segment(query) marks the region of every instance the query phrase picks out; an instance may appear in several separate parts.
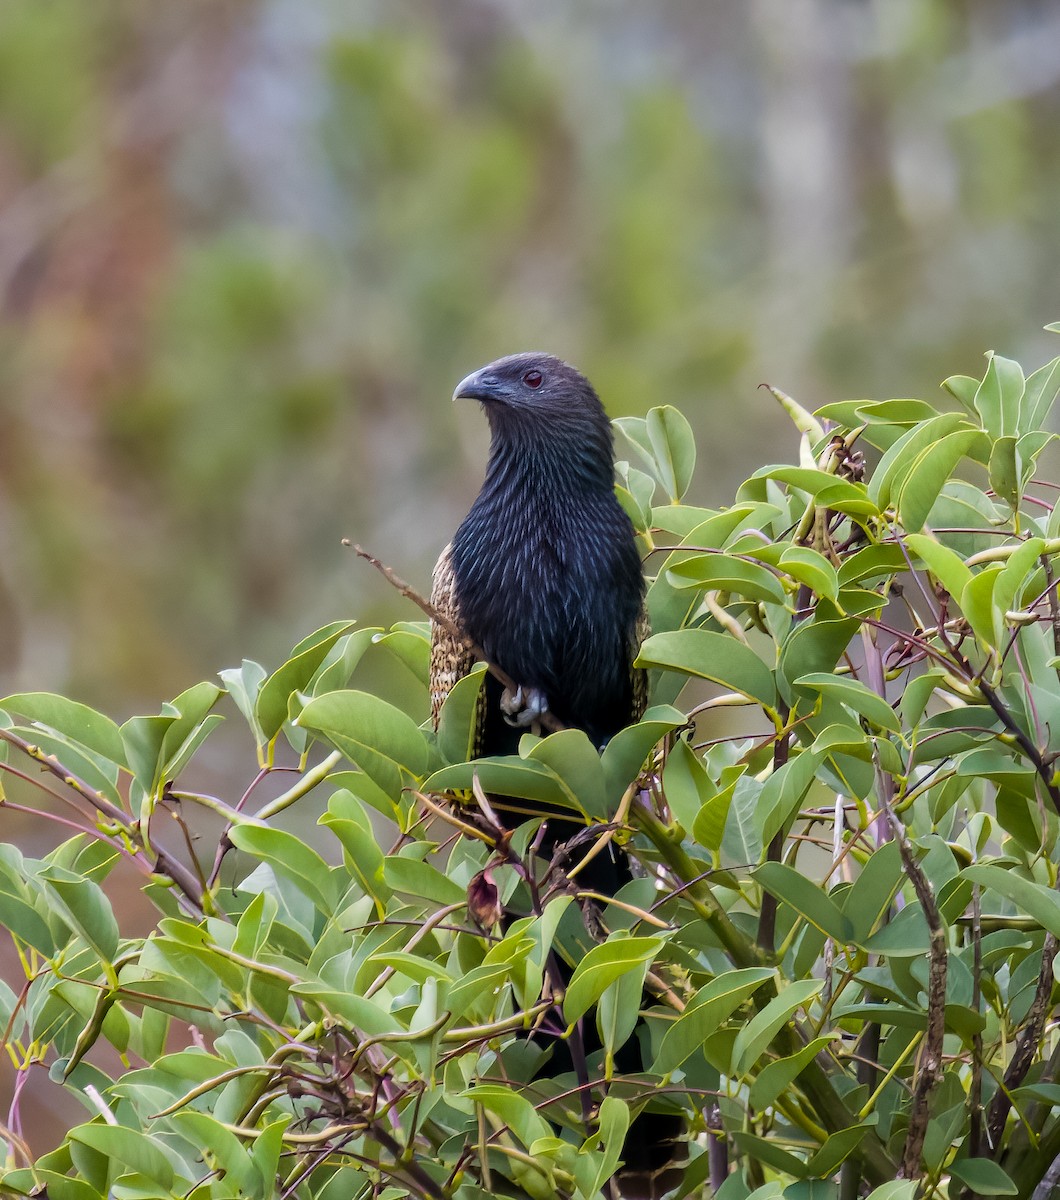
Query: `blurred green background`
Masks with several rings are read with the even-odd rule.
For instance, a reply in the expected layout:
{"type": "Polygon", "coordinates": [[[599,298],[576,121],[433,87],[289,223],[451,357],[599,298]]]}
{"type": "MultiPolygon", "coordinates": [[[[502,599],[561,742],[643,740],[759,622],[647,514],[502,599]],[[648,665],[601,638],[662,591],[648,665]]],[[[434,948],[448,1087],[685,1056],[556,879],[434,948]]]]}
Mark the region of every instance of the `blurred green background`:
{"type": "MultiPolygon", "coordinates": [[[[480,484],[488,437],[476,407],[448,403],[455,382],[488,359],[521,349],[548,349],[576,363],[594,380],[613,416],[673,402],[694,422],[701,452],[694,499],[720,505],[759,464],[796,454],[794,430],[759,384],[767,380],[810,406],[853,396],[934,395],[945,374],[979,374],[991,347],[1034,367],[1057,351],[1042,325],[1060,318],[1060,7],[1049,0],[660,0],[652,5],[604,0],[0,0],[0,691],[61,690],[123,719],[248,656],[275,668],[302,635],[337,617],[382,624],[419,614],[339,543],[345,535],[365,544],[421,588],[480,484]]],[[[78,1115],[39,1067],[24,1098],[28,1135],[45,1150],[78,1115]]],[[[246,733],[234,724],[205,789],[236,797],[256,770],[246,733]]],[[[5,838],[40,852],[65,831],[6,813],[5,838]]],[[[151,928],[132,870],[121,872],[123,931],[151,928]]],[[[22,968],[5,959],[3,977],[19,981],[22,968]]]]}
{"type": "Polygon", "coordinates": [[[123,718],[248,655],[275,666],[295,640],[325,621],[350,615],[378,623],[418,615],[339,543],[344,535],[364,543],[420,587],[478,487],[488,438],[479,412],[447,402],[455,381],[482,362],[517,349],[550,349],[585,369],[615,416],[674,402],[694,421],[702,453],[696,499],[721,504],[759,463],[795,453],[794,433],[758,384],[768,380],[810,406],[853,395],[934,395],[944,374],[979,372],[990,347],[1035,365],[1056,350],[1039,327],[1060,317],[1057,264],[1060,226],[1060,8],[1046,0],[756,0],[732,4],[485,0],[197,0],[161,5],[132,0],[3,0],[0,20],[0,688],[62,690],[123,718]]]}

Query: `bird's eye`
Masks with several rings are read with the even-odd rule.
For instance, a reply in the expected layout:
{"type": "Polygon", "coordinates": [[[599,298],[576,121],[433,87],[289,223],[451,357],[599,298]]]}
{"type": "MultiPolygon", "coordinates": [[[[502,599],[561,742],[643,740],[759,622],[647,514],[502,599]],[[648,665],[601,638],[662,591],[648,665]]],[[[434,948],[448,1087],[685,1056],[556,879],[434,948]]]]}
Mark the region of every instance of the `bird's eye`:
{"type": "Polygon", "coordinates": [[[531,369],[526,372],[523,377],[523,382],[531,388],[536,389],[540,387],[543,381],[543,376],[541,372],[535,369],[531,369]]]}

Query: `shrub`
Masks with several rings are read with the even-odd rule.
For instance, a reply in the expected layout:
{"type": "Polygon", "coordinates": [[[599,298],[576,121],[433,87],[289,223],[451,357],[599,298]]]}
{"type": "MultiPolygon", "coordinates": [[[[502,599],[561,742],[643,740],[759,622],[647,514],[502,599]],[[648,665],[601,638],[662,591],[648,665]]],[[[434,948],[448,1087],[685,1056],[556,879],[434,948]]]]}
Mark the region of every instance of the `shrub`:
{"type": "Polygon", "coordinates": [[[388,656],[427,685],[427,623],[402,622],[386,633],[338,622],[306,638],[272,675],[251,661],[122,726],[74,701],[38,692],[0,702],[3,773],[21,799],[33,784],[47,816],[78,831],[42,861],[0,850],[0,914],[26,971],[22,985],[0,987],[7,1046],[22,1079],[39,1064],[85,1101],[89,1118],[33,1164],[19,1147],[17,1088],[3,1189],[61,1200],[131,1197],[595,1197],[608,1187],[632,1115],[661,1096],[687,1113],[691,1154],[678,1195],[789,1197],[1046,1195],[1060,1169],[1060,1049],[1053,1024],[1060,802],[1060,612],[1054,567],[1060,544],[1059,485],[1036,477],[1060,375],[1060,358],[1025,378],[1017,363],[993,355],[982,380],[947,379],[955,405],[943,411],[921,400],[844,401],[811,415],[777,391],[801,436],[799,464],[760,468],[721,511],[684,502],[696,455],[689,425],[670,407],[619,424],[637,464],[620,464],[620,493],[645,545],[652,627],[639,661],[652,671],[652,708],[598,754],[580,731],[525,738],[518,758],[466,761],[481,668],[452,691],[436,734],[416,716],[347,683],[364,655],[388,656]],[[610,824],[643,871],[603,908],[599,945],[581,951],[564,996],[541,999],[548,955],[569,955],[583,893],[559,870],[543,878],[529,915],[496,925],[492,909],[522,885],[534,821],[498,847],[448,802],[477,791],[557,804],[610,824]],[[217,723],[224,693],[247,721],[258,749],[238,803],[200,794],[182,782],[217,723]],[[573,1076],[552,1079],[525,1027],[548,1009],[562,1023],[597,1022],[602,1067],[585,1104],[573,1076]],[[124,937],[107,895],[107,876],[123,856],[139,867],[160,918],[148,937],[124,937]],[[328,797],[314,844],[275,823],[312,793],[328,797]],[[217,854],[190,854],[200,809],[225,823],[217,854]],[[643,1073],[620,1076],[613,1057],[631,1035],[646,1038],[643,1073]],[[257,801],[288,756],[298,765],[286,792],[257,801]]]}

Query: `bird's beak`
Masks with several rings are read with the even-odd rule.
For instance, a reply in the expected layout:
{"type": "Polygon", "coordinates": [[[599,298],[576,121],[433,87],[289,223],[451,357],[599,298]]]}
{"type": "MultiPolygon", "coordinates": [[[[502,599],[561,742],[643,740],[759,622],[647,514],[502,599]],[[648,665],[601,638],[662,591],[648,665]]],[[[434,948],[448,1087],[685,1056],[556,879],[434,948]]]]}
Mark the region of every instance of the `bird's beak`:
{"type": "Polygon", "coordinates": [[[486,369],[481,369],[470,374],[459,383],[453,393],[453,401],[460,399],[475,399],[481,401],[502,399],[500,381],[486,369]]]}

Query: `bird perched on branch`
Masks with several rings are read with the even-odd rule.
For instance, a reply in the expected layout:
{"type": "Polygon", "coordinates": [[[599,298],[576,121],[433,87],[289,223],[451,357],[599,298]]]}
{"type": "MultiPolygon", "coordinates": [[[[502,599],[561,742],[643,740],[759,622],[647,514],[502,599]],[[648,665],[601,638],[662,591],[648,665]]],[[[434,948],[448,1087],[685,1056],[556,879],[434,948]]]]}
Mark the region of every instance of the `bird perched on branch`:
{"type": "MultiPolygon", "coordinates": [[[[646,674],[632,665],[646,630],[643,577],[633,526],[614,494],[613,440],[610,422],[590,382],[570,365],[546,353],[523,353],[497,360],[462,379],[453,396],[480,401],[490,424],[491,440],[485,483],[435,569],[431,603],[455,628],[433,623],[430,682],[435,725],[446,696],[476,660],[476,649],[506,680],[487,673],[480,694],[474,756],[516,754],[522,734],[566,727],[581,728],[598,748],[645,711],[647,691],[646,674]]],[[[653,1144],[674,1139],[674,1119],[666,1114],[644,1113],[632,1127],[624,1152],[627,1176],[622,1195],[653,1196],[655,1184],[630,1182],[634,1176],[653,1177],[673,1151],[653,1144]]],[[[611,843],[578,874],[579,885],[611,895],[633,878],[625,853],[611,843]]],[[[547,858],[586,827],[576,816],[531,803],[531,814],[547,818],[538,849],[547,858]]],[[[513,812],[512,827],[527,819],[527,802],[491,796],[499,813],[513,812]]],[[[619,1070],[640,1070],[639,1049],[629,1045],[619,1070]]],[[[570,1062],[567,1045],[557,1045],[553,1061],[570,1062]]],[[[595,1030],[587,1032],[585,1049],[591,1052],[595,1030]]],[[[579,841],[576,859],[588,849],[579,841]]]]}
{"type": "MultiPolygon", "coordinates": [[[[468,640],[435,623],[432,630],[431,691],[435,722],[448,692],[476,660],[468,641],[508,679],[508,687],[492,674],[485,676],[481,698],[474,756],[516,754],[522,733],[568,727],[582,729],[598,748],[645,711],[647,675],[631,666],[644,633],[644,582],[632,524],[614,495],[613,444],[610,422],[590,382],[574,368],[549,354],[525,353],[498,360],[461,380],[453,397],[479,400],[492,428],[490,455],[481,491],[435,568],[431,602],[468,640]]],[[[624,862],[596,882],[611,893],[631,877],[624,862]]],[[[546,848],[576,832],[578,825],[553,820],[546,848]]],[[[615,856],[608,855],[595,867],[598,875],[615,856]]]]}

